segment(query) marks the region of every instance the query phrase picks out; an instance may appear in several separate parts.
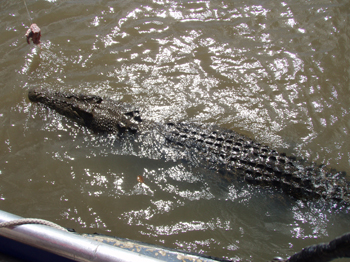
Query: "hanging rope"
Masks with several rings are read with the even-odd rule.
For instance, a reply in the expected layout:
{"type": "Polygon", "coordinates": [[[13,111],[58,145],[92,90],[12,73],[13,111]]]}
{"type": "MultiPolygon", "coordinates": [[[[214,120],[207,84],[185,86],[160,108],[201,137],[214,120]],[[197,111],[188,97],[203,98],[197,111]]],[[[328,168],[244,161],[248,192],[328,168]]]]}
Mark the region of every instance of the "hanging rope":
{"type": "Polygon", "coordinates": [[[25,35],[27,39],[27,43],[30,44],[30,38],[32,39],[33,43],[40,46],[41,49],[40,43],[41,31],[37,24],[33,23],[32,24],[32,19],[29,12],[26,2],[26,0],[23,0],[25,6],[28,14],[29,19],[31,24],[25,35]]]}
{"type": "Polygon", "coordinates": [[[26,1],[24,0],[23,0],[24,2],[24,4],[26,8],[30,21],[30,23],[32,23],[32,19],[30,15],[29,11],[27,7],[26,1]]]}

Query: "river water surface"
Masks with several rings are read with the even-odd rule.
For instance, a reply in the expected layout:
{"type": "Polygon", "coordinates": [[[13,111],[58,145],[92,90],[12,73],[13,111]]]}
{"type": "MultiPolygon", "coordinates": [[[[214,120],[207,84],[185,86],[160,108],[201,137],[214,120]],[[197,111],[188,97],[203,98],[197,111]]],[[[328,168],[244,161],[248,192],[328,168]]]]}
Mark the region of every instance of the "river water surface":
{"type": "Polygon", "coordinates": [[[350,1],[344,0],[185,1],[94,1],[26,0],[30,16],[42,31],[41,48],[27,44],[24,34],[31,23],[22,0],[2,0],[0,4],[0,127],[0,209],[22,216],[47,219],[80,232],[107,234],[238,261],[268,261],[276,256],[287,257],[309,245],[328,241],[350,230],[349,209],[337,203],[325,203],[321,201],[298,201],[277,190],[221,181],[215,172],[177,159],[173,160],[150,153],[145,147],[135,151],[119,142],[119,137],[96,134],[44,107],[28,102],[27,95],[29,88],[38,87],[95,94],[130,103],[138,107],[146,118],[157,122],[182,121],[213,124],[236,131],[280,151],[350,175],[350,110],[349,106],[350,46],[350,1]],[[144,183],[138,182],[137,176],[143,176],[144,183]]]}

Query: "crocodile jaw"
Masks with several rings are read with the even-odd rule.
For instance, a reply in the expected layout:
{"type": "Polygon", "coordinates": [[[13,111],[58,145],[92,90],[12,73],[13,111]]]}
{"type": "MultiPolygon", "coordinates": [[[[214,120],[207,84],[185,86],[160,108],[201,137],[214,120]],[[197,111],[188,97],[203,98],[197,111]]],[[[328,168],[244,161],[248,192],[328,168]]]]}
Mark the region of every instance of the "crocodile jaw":
{"type": "Polygon", "coordinates": [[[138,111],[123,103],[106,99],[106,100],[101,97],[93,95],[72,94],[72,93],[57,92],[39,89],[31,89],[28,93],[28,98],[33,102],[38,102],[45,105],[61,114],[66,116],[96,132],[117,133],[121,133],[128,132],[135,133],[137,132],[139,123],[142,122],[138,111]]]}

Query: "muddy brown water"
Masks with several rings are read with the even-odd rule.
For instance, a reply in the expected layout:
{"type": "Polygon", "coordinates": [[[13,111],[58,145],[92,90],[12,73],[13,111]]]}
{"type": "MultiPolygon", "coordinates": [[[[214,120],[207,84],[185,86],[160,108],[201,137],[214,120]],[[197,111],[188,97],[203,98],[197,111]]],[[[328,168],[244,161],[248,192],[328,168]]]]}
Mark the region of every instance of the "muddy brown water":
{"type": "Polygon", "coordinates": [[[349,0],[294,1],[161,1],[36,1],[26,0],[30,15],[42,30],[41,48],[27,44],[24,35],[31,23],[22,0],[0,2],[0,94],[0,209],[25,217],[44,218],[83,233],[97,232],[239,261],[268,261],[276,256],[287,257],[309,245],[330,240],[350,230],[349,209],[336,203],[327,204],[321,201],[298,201],[274,189],[254,187],[241,183],[225,183],[219,179],[216,172],[178,160],[161,157],[156,153],[157,144],[155,140],[152,150],[142,145],[137,149],[120,142],[118,137],[95,134],[44,107],[28,102],[27,89],[36,87],[101,95],[130,103],[140,108],[143,116],[156,122],[185,121],[215,124],[241,133],[280,151],[350,175],[350,111],[349,104],[350,48],[349,0]],[[139,183],[141,175],[145,183],[139,183]]]}

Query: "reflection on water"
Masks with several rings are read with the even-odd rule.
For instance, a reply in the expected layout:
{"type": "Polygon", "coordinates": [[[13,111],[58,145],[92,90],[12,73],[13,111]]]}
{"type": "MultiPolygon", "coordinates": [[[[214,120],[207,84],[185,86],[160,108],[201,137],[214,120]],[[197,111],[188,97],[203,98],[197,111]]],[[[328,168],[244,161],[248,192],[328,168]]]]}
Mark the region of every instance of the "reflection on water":
{"type": "Polygon", "coordinates": [[[23,36],[29,24],[24,4],[18,1],[1,1],[0,6],[1,19],[0,52],[2,102],[0,106],[0,191],[1,209],[23,216],[45,218],[82,232],[100,232],[240,261],[269,260],[278,255],[285,257],[308,245],[327,241],[349,230],[348,209],[335,203],[326,204],[321,201],[300,202],[272,189],[253,187],[237,181],[231,184],[222,181],[215,172],[196,165],[190,165],[170,149],[161,155],[157,143],[139,143],[131,138],[97,135],[41,106],[30,104],[25,96],[30,87],[39,87],[97,94],[132,103],[140,108],[144,117],[158,122],[179,121],[206,122],[232,129],[287,153],[349,173],[350,153],[348,134],[350,129],[348,95],[350,58],[348,23],[349,1],[246,1],[112,1],[75,3],[68,1],[27,1],[31,15],[42,31],[42,49],[27,44],[23,36]],[[143,183],[137,180],[142,175],[143,183]]]}

